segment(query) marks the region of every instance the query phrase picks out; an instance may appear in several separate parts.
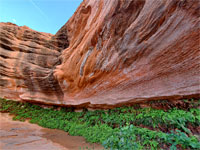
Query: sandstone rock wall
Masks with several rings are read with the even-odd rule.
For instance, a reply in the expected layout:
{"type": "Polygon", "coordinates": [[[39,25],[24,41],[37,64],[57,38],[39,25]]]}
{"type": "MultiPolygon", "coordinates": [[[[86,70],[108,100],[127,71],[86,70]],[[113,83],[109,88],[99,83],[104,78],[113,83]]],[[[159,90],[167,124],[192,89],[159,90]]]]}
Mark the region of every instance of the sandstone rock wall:
{"type": "Polygon", "coordinates": [[[24,27],[18,27],[13,25],[1,24],[1,55],[0,59],[1,69],[1,83],[2,90],[1,95],[22,100],[32,101],[50,104],[56,104],[69,106],[103,108],[116,106],[126,104],[140,102],[147,100],[172,99],[172,100],[190,97],[199,97],[200,91],[200,77],[199,59],[200,39],[199,14],[200,4],[195,0],[84,0],[69,21],[54,35],[33,31],[24,27]],[[21,36],[26,30],[30,34],[21,36]],[[35,39],[37,33],[39,38],[35,39]],[[30,56],[30,52],[34,57],[30,56]]]}
{"type": "Polygon", "coordinates": [[[54,36],[50,34],[37,32],[25,26],[19,28],[17,25],[9,23],[0,23],[0,83],[1,89],[0,93],[1,97],[5,97],[15,99],[21,99],[21,96],[28,93],[34,97],[39,97],[43,94],[50,99],[54,98],[55,102],[63,94],[58,82],[53,75],[53,71],[56,65],[60,64],[60,57],[61,52],[64,48],[68,46],[68,41],[63,42],[58,40],[60,35],[54,36]]]}

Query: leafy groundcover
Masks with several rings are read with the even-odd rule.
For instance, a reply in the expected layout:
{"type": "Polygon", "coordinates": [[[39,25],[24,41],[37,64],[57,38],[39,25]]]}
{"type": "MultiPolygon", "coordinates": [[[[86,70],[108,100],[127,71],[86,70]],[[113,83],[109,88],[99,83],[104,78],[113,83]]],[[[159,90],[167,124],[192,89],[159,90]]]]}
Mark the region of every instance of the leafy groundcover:
{"type": "Polygon", "coordinates": [[[199,103],[197,106],[184,109],[173,108],[166,110],[162,110],[150,108],[136,108],[132,106],[126,107],[122,107],[106,110],[101,110],[89,111],[86,109],[81,112],[76,112],[71,108],[63,108],[55,106],[51,108],[44,108],[38,105],[25,102],[19,102],[0,98],[0,112],[14,114],[13,120],[17,120],[24,121],[28,119],[30,123],[34,123],[46,128],[57,129],[63,130],[74,136],[83,136],[89,142],[102,144],[106,149],[113,150],[132,150],[155,149],[169,149],[173,150],[180,149],[200,149],[199,135],[200,117],[200,109],[198,109],[199,103]]]}

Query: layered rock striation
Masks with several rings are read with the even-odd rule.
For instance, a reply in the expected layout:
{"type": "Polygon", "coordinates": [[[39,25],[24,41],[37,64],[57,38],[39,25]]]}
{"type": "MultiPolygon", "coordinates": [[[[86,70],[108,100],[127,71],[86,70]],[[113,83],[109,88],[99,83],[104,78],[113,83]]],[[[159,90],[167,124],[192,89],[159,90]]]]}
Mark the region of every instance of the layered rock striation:
{"type": "Polygon", "coordinates": [[[173,100],[192,97],[200,97],[200,77],[199,59],[200,39],[199,14],[200,4],[195,0],[132,0],[84,0],[70,19],[55,35],[37,32],[25,27],[19,27],[12,24],[0,23],[0,45],[1,91],[0,96],[22,100],[51,104],[80,107],[107,108],[127,104],[137,103],[150,100],[170,99],[173,100]]]}
{"type": "Polygon", "coordinates": [[[37,96],[38,101],[43,94],[45,98],[58,100],[63,93],[60,87],[58,82],[55,78],[53,74],[53,70],[55,69],[55,66],[61,63],[60,55],[62,50],[68,46],[68,41],[66,40],[64,41],[60,40],[61,33],[56,36],[47,33],[43,33],[32,30],[26,26],[20,27],[14,24],[10,23],[0,23],[0,80],[1,92],[0,90],[1,97],[5,97],[15,99],[22,99],[23,95],[30,94],[30,98],[34,101],[37,96]]]}

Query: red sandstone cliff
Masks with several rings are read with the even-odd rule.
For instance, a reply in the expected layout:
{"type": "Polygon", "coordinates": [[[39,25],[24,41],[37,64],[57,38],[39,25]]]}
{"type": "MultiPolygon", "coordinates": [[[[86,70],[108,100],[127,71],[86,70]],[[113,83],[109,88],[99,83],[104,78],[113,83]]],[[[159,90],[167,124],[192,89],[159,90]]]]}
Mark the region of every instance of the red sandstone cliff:
{"type": "Polygon", "coordinates": [[[92,0],[84,0],[69,21],[54,35],[36,32],[26,27],[19,27],[15,25],[2,23],[0,24],[1,50],[0,60],[1,74],[0,80],[1,91],[0,96],[15,99],[40,102],[42,103],[91,107],[98,107],[103,108],[109,106],[115,106],[121,104],[132,103],[154,99],[176,99],[190,97],[199,97],[200,91],[200,78],[199,57],[200,41],[199,12],[200,4],[195,0],[92,0]]]}

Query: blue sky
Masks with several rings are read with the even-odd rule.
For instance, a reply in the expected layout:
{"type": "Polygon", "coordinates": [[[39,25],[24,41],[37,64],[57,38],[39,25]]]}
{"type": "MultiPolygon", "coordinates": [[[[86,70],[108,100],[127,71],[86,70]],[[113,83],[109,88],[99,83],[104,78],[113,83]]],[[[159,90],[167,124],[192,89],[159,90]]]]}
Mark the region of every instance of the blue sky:
{"type": "Polygon", "coordinates": [[[0,0],[0,22],[11,22],[21,26],[25,25],[33,29],[41,32],[45,32],[55,34],[68,20],[71,17],[82,1],[83,0],[0,0]]]}

